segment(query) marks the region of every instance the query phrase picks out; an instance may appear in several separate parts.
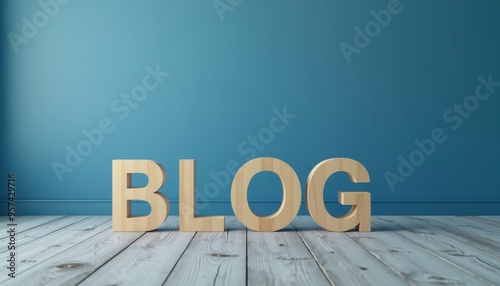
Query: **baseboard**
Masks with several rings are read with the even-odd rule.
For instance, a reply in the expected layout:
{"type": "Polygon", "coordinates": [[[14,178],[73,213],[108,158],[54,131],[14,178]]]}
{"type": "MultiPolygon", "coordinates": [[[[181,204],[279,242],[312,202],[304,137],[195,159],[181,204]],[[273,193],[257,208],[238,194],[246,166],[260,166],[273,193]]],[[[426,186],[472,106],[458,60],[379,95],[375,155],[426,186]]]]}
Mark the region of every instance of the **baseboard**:
{"type": "MultiPolygon", "coordinates": [[[[430,200],[408,201],[372,201],[372,215],[500,215],[500,201],[496,200],[490,201],[444,201],[430,200]]],[[[111,200],[16,200],[16,215],[111,215],[112,209],[111,204],[111,200]]],[[[222,200],[212,200],[206,204],[198,203],[197,210],[200,215],[234,215],[230,201],[222,200]]],[[[262,215],[268,215],[278,210],[281,203],[280,201],[250,201],[250,205],[253,211],[262,215]]],[[[327,208],[333,215],[340,215],[345,214],[349,207],[339,205],[337,201],[325,201],[327,208]]],[[[150,210],[148,203],[138,201],[133,203],[132,209],[133,215],[146,215],[150,210]]],[[[178,200],[170,200],[171,209],[170,215],[178,215],[178,200]]],[[[7,200],[0,200],[1,215],[5,216],[7,208],[7,200]]],[[[299,215],[308,215],[308,213],[303,201],[299,213],[299,215]]]]}

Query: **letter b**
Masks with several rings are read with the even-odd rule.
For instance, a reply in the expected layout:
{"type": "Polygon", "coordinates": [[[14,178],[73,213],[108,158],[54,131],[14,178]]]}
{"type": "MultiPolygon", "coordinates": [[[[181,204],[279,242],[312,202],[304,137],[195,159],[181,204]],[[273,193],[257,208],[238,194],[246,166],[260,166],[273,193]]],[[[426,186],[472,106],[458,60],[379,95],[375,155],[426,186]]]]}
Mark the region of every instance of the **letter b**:
{"type": "Polygon", "coordinates": [[[164,184],[166,176],[165,172],[159,163],[149,160],[112,160],[112,231],[148,231],[153,230],[160,226],[168,216],[170,209],[169,201],[162,193],[156,193],[164,184]],[[151,213],[146,216],[131,217],[131,200],[140,200],[148,202],[151,207],[151,213]],[[140,173],[145,174],[148,178],[148,183],[145,187],[135,188],[131,187],[131,173],[140,173]]]}

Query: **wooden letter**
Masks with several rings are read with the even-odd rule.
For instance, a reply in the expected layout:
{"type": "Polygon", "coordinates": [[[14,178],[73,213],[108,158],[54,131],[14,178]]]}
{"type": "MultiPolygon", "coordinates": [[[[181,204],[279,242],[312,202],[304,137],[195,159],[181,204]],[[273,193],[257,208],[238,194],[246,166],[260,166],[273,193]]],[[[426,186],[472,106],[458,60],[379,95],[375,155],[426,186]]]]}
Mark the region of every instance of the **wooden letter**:
{"type": "Polygon", "coordinates": [[[299,210],[301,198],[301,186],[297,175],[291,167],[287,163],[275,158],[257,158],[247,162],[241,167],[236,174],[233,181],[231,191],[231,203],[235,214],[239,221],[249,228],[256,231],[275,231],[283,228],[292,222],[299,210]],[[259,216],[252,212],[248,203],[248,198],[247,194],[249,184],[254,175],[263,171],[271,171],[278,175],[281,181],[283,190],[283,201],[278,211],[271,215],[263,217],[259,216]]]}
{"type": "Polygon", "coordinates": [[[180,230],[181,232],[196,231],[203,231],[224,232],[224,216],[195,217],[195,160],[179,160],[179,194],[180,230]]]}
{"type": "Polygon", "coordinates": [[[335,158],[323,161],[316,165],[311,172],[308,177],[306,189],[306,201],[308,210],[312,218],[322,227],[330,231],[343,232],[351,229],[357,226],[359,231],[366,232],[371,231],[371,195],[367,192],[339,192],[339,202],[343,205],[352,205],[351,210],[345,215],[339,218],[331,216],[326,209],[323,196],[325,183],[330,176],[337,172],[346,172],[350,177],[353,182],[362,183],[366,183],[370,182],[369,174],[365,167],[357,161],[346,158],[335,158]]]}
{"type": "Polygon", "coordinates": [[[156,193],[164,184],[166,176],[165,172],[162,167],[158,163],[148,160],[112,160],[112,231],[146,231],[153,230],[160,226],[168,216],[170,208],[168,199],[162,193],[156,193]],[[140,200],[148,202],[151,207],[151,212],[148,216],[131,217],[131,200],[140,200]],[[148,183],[145,187],[135,188],[131,187],[131,173],[144,173],[148,178],[148,183]]]}

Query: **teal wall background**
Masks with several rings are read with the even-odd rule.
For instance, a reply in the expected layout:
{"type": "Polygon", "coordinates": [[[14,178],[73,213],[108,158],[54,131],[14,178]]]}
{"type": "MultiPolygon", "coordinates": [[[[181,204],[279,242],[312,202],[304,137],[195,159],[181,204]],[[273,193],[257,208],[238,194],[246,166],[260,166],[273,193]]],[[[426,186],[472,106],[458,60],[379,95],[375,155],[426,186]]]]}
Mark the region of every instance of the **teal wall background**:
{"type": "MultiPolygon", "coordinates": [[[[1,174],[17,173],[17,215],[46,214],[111,214],[111,160],[116,159],[150,159],[161,163],[167,172],[167,180],[161,191],[171,200],[172,214],[178,213],[178,160],[196,159],[199,214],[231,214],[230,185],[224,180],[227,163],[240,166],[251,158],[268,156],[282,159],[294,168],[304,189],[308,173],[318,163],[326,158],[349,157],[361,162],[370,172],[371,184],[352,184],[344,173],[329,178],[325,192],[328,208],[335,215],[346,211],[336,204],[338,190],[365,190],[372,193],[373,214],[500,214],[499,152],[500,92],[500,1],[337,1],[329,0],[301,1],[224,0],[216,1],[49,1],[8,1],[1,3],[2,14],[1,155],[1,174]],[[105,131],[100,138],[94,130],[100,126],[105,131]],[[419,149],[416,140],[426,143],[424,152],[419,149]],[[93,134],[93,143],[86,137],[85,132],[93,134]]],[[[274,174],[261,173],[251,182],[249,198],[253,209],[260,214],[270,214],[278,209],[282,196],[280,182],[274,174]]],[[[134,213],[143,214],[149,210],[146,204],[134,203],[134,213]]],[[[1,193],[1,212],[6,214],[6,191],[1,193]]],[[[146,184],[144,177],[134,175],[134,185],[146,184]]]]}

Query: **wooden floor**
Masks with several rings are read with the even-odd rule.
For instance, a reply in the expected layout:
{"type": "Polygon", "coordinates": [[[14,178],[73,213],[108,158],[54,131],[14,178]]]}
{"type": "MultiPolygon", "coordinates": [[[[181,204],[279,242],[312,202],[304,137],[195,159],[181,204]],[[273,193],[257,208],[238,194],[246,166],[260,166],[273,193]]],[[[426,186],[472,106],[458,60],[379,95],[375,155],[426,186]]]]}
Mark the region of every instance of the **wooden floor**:
{"type": "MultiPolygon", "coordinates": [[[[349,232],[345,233],[334,233],[321,230],[309,217],[297,217],[291,225],[282,231],[271,233],[260,233],[245,229],[234,217],[226,217],[226,232],[212,233],[190,233],[178,231],[178,218],[170,216],[158,231],[143,233],[112,233],[111,228],[111,217],[84,217],[70,216],[62,217],[17,217],[16,258],[16,278],[9,278],[7,267],[1,266],[0,285],[238,285],[462,285],[500,285],[500,217],[372,217],[372,233],[349,232]]],[[[8,255],[7,246],[9,239],[5,231],[0,234],[2,258],[4,264],[8,255]]],[[[1,217],[2,226],[7,226],[7,217],[1,217]]]]}

